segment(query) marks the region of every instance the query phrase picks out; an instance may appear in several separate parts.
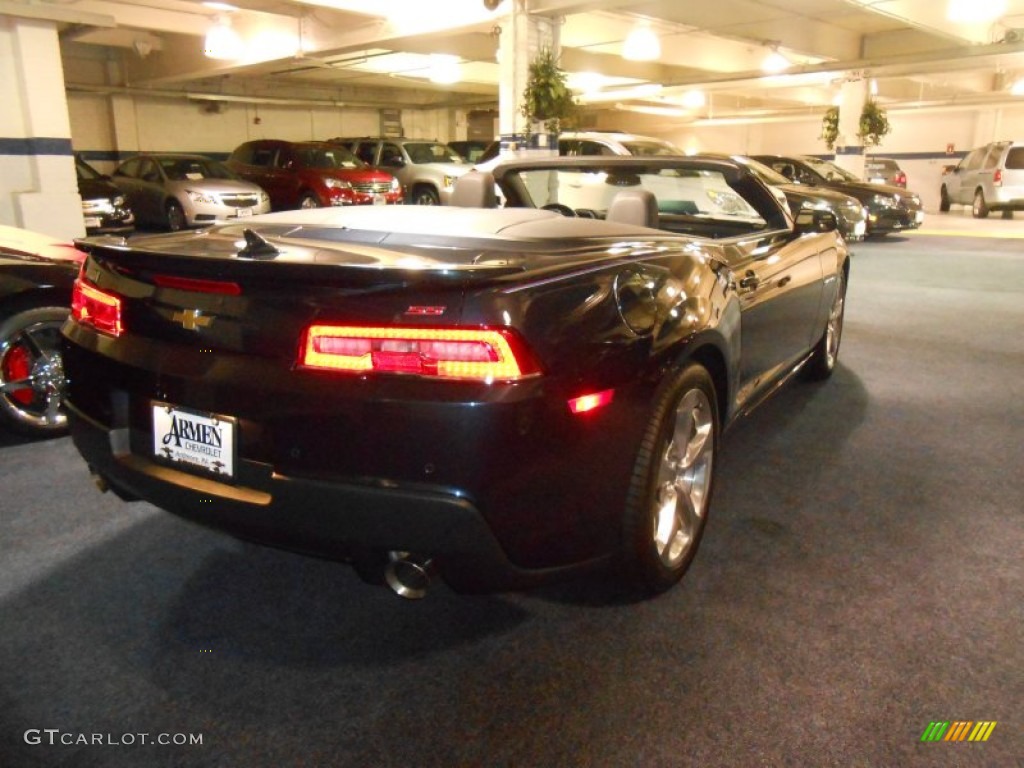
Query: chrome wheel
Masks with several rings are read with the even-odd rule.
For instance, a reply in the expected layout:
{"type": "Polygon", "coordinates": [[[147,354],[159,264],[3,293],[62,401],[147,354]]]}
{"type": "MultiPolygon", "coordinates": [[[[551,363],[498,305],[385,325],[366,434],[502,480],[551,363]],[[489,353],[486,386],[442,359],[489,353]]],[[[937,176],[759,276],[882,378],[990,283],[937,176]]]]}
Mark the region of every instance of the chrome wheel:
{"type": "Polygon", "coordinates": [[[714,415],[708,398],[702,389],[687,390],[676,408],[671,436],[662,454],[657,476],[652,513],[652,536],[655,548],[663,565],[674,569],[686,559],[699,534],[706,513],[712,476],[714,452],[714,415]]]}
{"type": "Polygon", "coordinates": [[[66,416],[61,407],[61,397],[65,381],[61,353],[60,329],[67,315],[67,310],[59,308],[40,308],[20,313],[0,324],[0,415],[8,426],[23,432],[40,435],[59,433],[66,427],[66,416]]]}
{"type": "Polygon", "coordinates": [[[439,198],[436,192],[430,187],[420,187],[415,190],[413,198],[413,204],[418,205],[426,205],[431,206],[440,204],[439,198]]]}
{"type": "Polygon", "coordinates": [[[834,368],[837,361],[843,326],[845,295],[842,271],[837,276],[838,281],[836,294],[830,312],[826,328],[824,349],[825,363],[829,369],[834,368]]]}
{"type": "Polygon", "coordinates": [[[319,208],[320,206],[317,198],[311,195],[305,195],[301,200],[299,205],[300,209],[308,209],[319,208]]]}
{"type": "Polygon", "coordinates": [[[972,207],[972,213],[975,218],[986,218],[989,213],[989,209],[985,200],[983,191],[979,188],[975,194],[972,207]]]}
{"type": "Polygon", "coordinates": [[[187,224],[186,218],[183,210],[180,204],[174,201],[172,201],[167,204],[166,212],[167,220],[167,226],[169,230],[174,232],[179,231],[185,228],[187,224]]]}

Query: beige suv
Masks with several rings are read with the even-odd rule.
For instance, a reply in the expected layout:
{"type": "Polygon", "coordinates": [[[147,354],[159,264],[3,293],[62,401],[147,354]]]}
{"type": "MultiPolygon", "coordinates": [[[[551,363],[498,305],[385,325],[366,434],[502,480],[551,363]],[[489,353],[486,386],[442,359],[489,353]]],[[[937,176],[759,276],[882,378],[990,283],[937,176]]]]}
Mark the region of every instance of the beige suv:
{"type": "Polygon", "coordinates": [[[940,211],[949,211],[951,205],[970,205],[974,218],[985,218],[993,210],[1002,211],[1005,218],[1011,218],[1014,210],[1024,210],[1024,143],[1001,141],[987,144],[968,153],[959,164],[946,170],[942,176],[940,192],[940,211]]]}

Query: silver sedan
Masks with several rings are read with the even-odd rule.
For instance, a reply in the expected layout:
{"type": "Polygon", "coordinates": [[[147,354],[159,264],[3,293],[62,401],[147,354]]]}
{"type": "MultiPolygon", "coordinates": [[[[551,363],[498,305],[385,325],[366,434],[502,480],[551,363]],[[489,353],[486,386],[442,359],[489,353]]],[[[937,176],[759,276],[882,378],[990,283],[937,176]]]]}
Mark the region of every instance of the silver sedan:
{"type": "Polygon", "coordinates": [[[162,227],[175,231],[188,227],[211,225],[271,211],[269,197],[258,185],[241,179],[221,163],[200,155],[182,154],[140,154],[122,163],[113,174],[112,180],[126,195],[139,223],[162,227]]]}

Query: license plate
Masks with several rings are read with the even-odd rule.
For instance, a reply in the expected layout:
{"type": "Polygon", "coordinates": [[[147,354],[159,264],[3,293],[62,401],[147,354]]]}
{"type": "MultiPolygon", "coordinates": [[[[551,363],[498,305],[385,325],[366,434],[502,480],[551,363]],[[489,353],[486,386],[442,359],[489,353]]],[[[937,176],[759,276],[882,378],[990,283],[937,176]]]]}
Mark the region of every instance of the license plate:
{"type": "Polygon", "coordinates": [[[240,218],[243,217],[248,217],[252,215],[252,210],[245,208],[237,209],[236,216],[240,218]]]}
{"type": "Polygon", "coordinates": [[[915,219],[916,223],[922,223],[924,219],[924,211],[919,210],[915,212],[915,219]]]}
{"type": "Polygon", "coordinates": [[[373,205],[386,205],[386,199],[383,195],[379,194],[374,194],[372,201],[373,205]]]}
{"type": "Polygon", "coordinates": [[[153,435],[153,451],[155,456],[166,461],[230,478],[234,477],[236,423],[234,419],[216,415],[199,413],[163,403],[152,403],[153,435]]]}

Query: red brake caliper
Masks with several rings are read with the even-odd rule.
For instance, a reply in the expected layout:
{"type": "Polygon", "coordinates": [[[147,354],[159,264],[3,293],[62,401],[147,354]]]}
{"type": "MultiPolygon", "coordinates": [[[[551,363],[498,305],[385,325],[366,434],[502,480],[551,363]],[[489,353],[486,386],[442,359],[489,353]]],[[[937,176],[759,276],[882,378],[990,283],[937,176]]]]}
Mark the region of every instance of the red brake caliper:
{"type": "MultiPolygon", "coordinates": [[[[32,369],[32,355],[23,345],[13,346],[3,360],[3,377],[5,382],[15,381],[27,378],[30,374],[32,369]]],[[[29,405],[34,400],[34,391],[29,387],[8,393],[11,398],[23,405],[29,405]]]]}

